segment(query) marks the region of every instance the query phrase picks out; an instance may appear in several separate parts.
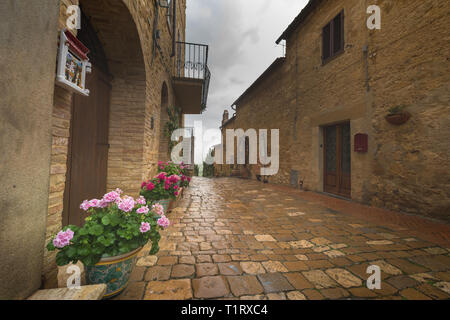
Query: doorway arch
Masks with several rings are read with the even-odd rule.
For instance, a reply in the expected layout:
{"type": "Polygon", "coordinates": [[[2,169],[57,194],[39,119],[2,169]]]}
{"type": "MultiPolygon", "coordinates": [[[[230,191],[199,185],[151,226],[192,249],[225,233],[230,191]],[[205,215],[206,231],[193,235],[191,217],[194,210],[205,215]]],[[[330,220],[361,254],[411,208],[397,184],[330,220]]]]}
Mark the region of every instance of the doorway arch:
{"type": "MultiPolygon", "coordinates": [[[[68,147],[75,152],[69,152],[67,164],[66,185],[64,197],[63,226],[73,220],[77,225],[82,223],[76,216],[80,215],[79,202],[86,199],[100,198],[109,190],[120,188],[127,194],[137,195],[144,170],[144,137],[146,106],[146,71],[139,33],[133,17],[123,0],[79,0],[82,13],[82,25],[87,30],[80,30],[79,35],[91,51],[90,58],[93,65],[93,76],[97,77],[101,73],[102,80],[108,84],[109,92],[92,84],[90,88],[91,94],[82,104],[86,106],[94,104],[94,108],[88,109],[97,120],[89,124],[76,117],[77,107],[72,107],[71,140],[68,147]],[[92,167],[91,174],[83,174],[84,178],[77,182],[74,173],[79,165],[92,167]],[[97,188],[90,188],[91,184],[87,182],[92,175],[95,181],[103,181],[97,188]],[[108,115],[99,112],[98,101],[107,100],[103,105],[108,111],[108,115]],[[75,140],[80,146],[90,145],[86,150],[75,149],[75,140]],[[97,154],[90,159],[87,154],[97,154]],[[103,138],[92,141],[94,136],[103,138]],[[103,151],[103,158],[98,156],[103,151]]],[[[78,97],[74,97],[72,102],[77,103],[78,97]]]]}

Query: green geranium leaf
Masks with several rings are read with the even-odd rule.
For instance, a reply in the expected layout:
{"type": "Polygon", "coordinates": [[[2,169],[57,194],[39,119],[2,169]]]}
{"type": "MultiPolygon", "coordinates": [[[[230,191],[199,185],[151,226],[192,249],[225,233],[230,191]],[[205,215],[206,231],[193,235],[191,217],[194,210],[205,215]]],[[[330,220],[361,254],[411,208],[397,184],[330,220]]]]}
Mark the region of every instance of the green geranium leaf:
{"type": "Polygon", "coordinates": [[[106,226],[110,224],[110,217],[107,215],[106,215],[102,218],[101,222],[102,220],[102,224],[106,226]]]}
{"type": "Polygon", "coordinates": [[[56,258],[56,264],[59,266],[63,266],[69,264],[71,260],[66,255],[64,252],[65,251],[61,251],[57,253],[56,258]]]}
{"type": "Polygon", "coordinates": [[[82,256],[88,256],[91,252],[90,248],[85,246],[85,247],[80,248],[78,251],[78,253],[82,256]]]}
{"type": "Polygon", "coordinates": [[[84,227],[80,229],[78,233],[78,235],[83,236],[88,234],[88,230],[84,227]]]}
{"type": "Polygon", "coordinates": [[[95,235],[96,236],[100,236],[103,232],[104,229],[102,225],[100,225],[96,224],[98,225],[93,225],[93,226],[89,228],[89,234],[95,235]]]}
{"type": "Polygon", "coordinates": [[[75,247],[71,246],[66,250],[66,253],[67,257],[71,258],[75,257],[75,256],[77,253],[77,249],[75,247]]]}
{"type": "Polygon", "coordinates": [[[47,245],[47,247],[46,247],[48,251],[54,251],[56,249],[54,245],[53,244],[53,238],[47,245]]]}

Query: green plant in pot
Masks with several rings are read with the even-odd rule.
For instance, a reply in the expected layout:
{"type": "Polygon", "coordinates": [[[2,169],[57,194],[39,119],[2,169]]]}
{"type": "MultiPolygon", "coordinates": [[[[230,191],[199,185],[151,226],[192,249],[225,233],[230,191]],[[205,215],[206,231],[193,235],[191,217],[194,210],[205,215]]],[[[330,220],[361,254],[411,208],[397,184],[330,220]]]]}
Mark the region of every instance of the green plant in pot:
{"type": "Polygon", "coordinates": [[[82,227],[71,225],[64,227],[48,244],[46,248],[50,251],[58,250],[56,257],[56,264],[61,266],[80,261],[85,265],[86,284],[96,284],[105,283],[108,287],[104,298],[109,298],[118,294],[127,286],[130,274],[135,265],[137,255],[143,247],[150,240],[152,244],[150,254],[154,255],[159,251],[160,229],[169,227],[170,223],[159,206],[148,207],[144,197],[134,198],[127,196],[121,197],[122,191],[118,189],[107,194],[101,199],[86,200],[81,204],[80,208],[90,215],[85,218],[85,223],[82,227]]]}
{"type": "Polygon", "coordinates": [[[161,172],[152,179],[142,183],[141,188],[140,195],[144,197],[148,203],[152,203],[153,204],[158,203],[164,207],[164,212],[167,212],[169,209],[170,202],[176,199],[180,191],[180,183],[181,177],[175,174],[170,176],[165,172],[161,172]]]}
{"type": "Polygon", "coordinates": [[[407,107],[404,105],[397,105],[388,109],[388,115],[386,116],[386,120],[390,123],[395,125],[399,125],[404,123],[408,121],[410,119],[411,115],[410,113],[404,110],[407,107]]]}

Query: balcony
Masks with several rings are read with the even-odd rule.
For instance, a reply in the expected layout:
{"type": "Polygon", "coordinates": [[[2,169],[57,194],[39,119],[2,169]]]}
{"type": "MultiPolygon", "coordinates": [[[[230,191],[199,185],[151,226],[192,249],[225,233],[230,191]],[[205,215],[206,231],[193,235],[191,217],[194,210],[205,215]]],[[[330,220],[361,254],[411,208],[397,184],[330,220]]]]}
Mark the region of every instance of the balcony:
{"type": "Polygon", "coordinates": [[[208,45],[180,42],[176,42],[175,73],[172,79],[175,92],[179,106],[184,114],[201,114],[206,108],[211,74],[207,64],[208,62],[208,45]]]}

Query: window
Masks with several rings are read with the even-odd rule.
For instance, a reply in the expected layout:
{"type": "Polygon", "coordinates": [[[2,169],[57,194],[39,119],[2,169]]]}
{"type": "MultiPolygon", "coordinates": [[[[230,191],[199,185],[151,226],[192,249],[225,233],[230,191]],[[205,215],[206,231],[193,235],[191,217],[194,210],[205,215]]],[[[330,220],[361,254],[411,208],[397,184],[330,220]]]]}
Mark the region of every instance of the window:
{"type": "Polygon", "coordinates": [[[323,28],[322,37],[322,62],[325,63],[344,51],[344,12],[342,11],[323,28]]]}

